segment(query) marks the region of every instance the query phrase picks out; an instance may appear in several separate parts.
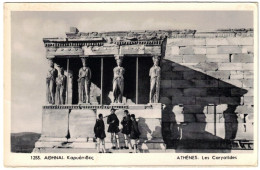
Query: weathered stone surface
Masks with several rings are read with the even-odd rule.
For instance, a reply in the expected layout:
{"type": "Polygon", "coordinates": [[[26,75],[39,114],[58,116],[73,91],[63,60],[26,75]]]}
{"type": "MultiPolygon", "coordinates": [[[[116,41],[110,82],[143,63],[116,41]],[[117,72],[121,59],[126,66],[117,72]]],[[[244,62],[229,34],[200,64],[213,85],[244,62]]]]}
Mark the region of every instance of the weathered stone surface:
{"type": "MultiPolygon", "coordinates": [[[[121,49],[121,54],[148,54],[159,55],[161,52],[161,47],[157,45],[158,46],[145,46],[142,44],[134,45],[130,45],[130,44],[127,46],[122,46],[121,49]]],[[[105,45],[101,46],[83,46],[82,49],[84,52],[84,54],[77,54],[80,55],[100,55],[105,54],[103,55],[112,54],[118,54],[118,46],[114,44],[106,46],[105,45]]],[[[63,52],[62,54],[65,55],[65,54],[69,55],[71,53],[67,53],[69,54],[63,52]]]]}
{"type": "Polygon", "coordinates": [[[254,46],[242,46],[242,53],[248,53],[246,54],[254,53],[254,46]]]}
{"type": "Polygon", "coordinates": [[[163,88],[171,88],[172,87],[171,82],[171,80],[161,80],[160,87],[163,88]]]}
{"type": "Polygon", "coordinates": [[[205,46],[207,47],[206,50],[206,54],[218,54],[218,50],[216,46],[205,46]]]}
{"type": "Polygon", "coordinates": [[[219,104],[219,97],[196,97],[196,104],[198,105],[213,104],[219,104]]]}
{"type": "Polygon", "coordinates": [[[243,95],[246,96],[254,96],[254,89],[252,88],[246,88],[247,92],[243,95]]]}
{"type": "Polygon", "coordinates": [[[210,96],[230,96],[231,92],[230,88],[226,88],[214,87],[209,87],[211,88],[206,88],[207,92],[207,95],[210,96]]]}
{"type": "Polygon", "coordinates": [[[169,71],[167,72],[163,72],[161,75],[161,79],[164,80],[162,79],[169,80],[182,80],[183,78],[183,76],[184,72],[180,71],[169,71]]]}
{"type": "Polygon", "coordinates": [[[190,70],[192,71],[184,71],[183,74],[183,79],[188,80],[194,80],[195,79],[200,80],[204,80],[208,77],[205,77],[208,75],[204,74],[200,73],[201,72],[194,71],[190,70]]]}
{"type": "Polygon", "coordinates": [[[94,133],[93,129],[97,118],[96,114],[93,110],[87,109],[83,109],[85,110],[72,110],[69,116],[69,129],[71,137],[72,138],[86,138],[88,137],[92,138],[94,137],[94,133]]]}
{"type": "Polygon", "coordinates": [[[203,71],[214,71],[218,70],[218,63],[214,62],[210,62],[212,63],[200,63],[194,66],[194,68],[197,68],[202,70],[203,71]]]}
{"type": "Polygon", "coordinates": [[[253,56],[254,58],[253,54],[232,54],[231,57],[231,62],[234,63],[253,63],[254,59],[253,56]]]}
{"type": "Polygon", "coordinates": [[[207,52],[207,48],[205,46],[199,47],[201,46],[195,46],[193,47],[194,53],[195,54],[206,54],[207,52]]]}
{"type": "Polygon", "coordinates": [[[186,97],[191,96],[207,96],[207,89],[205,88],[184,88],[183,91],[184,96],[188,96],[186,97]]]}
{"type": "Polygon", "coordinates": [[[48,48],[46,51],[47,59],[50,56],[60,56],[64,55],[75,56],[82,55],[84,54],[82,48],[76,47],[62,47],[58,48],[48,48]]]}
{"type": "Polygon", "coordinates": [[[155,138],[162,138],[162,134],[161,131],[162,131],[161,127],[161,123],[159,119],[147,119],[140,117],[136,120],[138,121],[138,126],[141,133],[140,138],[142,140],[151,140],[155,138]]]}
{"type": "Polygon", "coordinates": [[[184,89],[179,88],[176,88],[172,89],[161,89],[160,94],[162,96],[170,97],[171,96],[183,96],[183,91],[184,89]]]}
{"type": "Polygon", "coordinates": [[[241,105],[237,106],[237,107],[235,111],[236,113],[240,114],[244,114],[247,113],[245,114],[252,113],[254,112],[254,107],[251,105],[241,105]]]}
{"type": "Polygon", "coordinates": [[[231,88],[231,96],[240,96],[244,95],[248,93],[248,89],[236,88],[231,88]]]}
{"type": "Polygon", "coordinates": [[[188,122],[190,123],[191,122],[196,122],[196,115],[194,114],[183,114],[184,118],[183,122],[189,123],[188,122]]]}
{"type": "Polygon", "coordinates": [[[206,42],[205,38],[184,38],[186,39],[182,38],[172,38],[174,39],[168,38],[167,41],[167,45],[175,45],[180,46],[195,45],[205,45],[206,43],[206,42]]]}
{"type": "Polygon", "coordinates": [[[218,54],[223,54],[238,53],[242,53],[242,49],[238,46],[218,46],[217,49],[218,54]]]}
{"type": "Polygon", "coordinates": [[[244,101],[243,101],[245,105],[251,105],[249,104],[253,105],[254,103],[254,97],[252,96],[244,96],[244,101]]]}
{"type": "Polygon", "coordinates": [[[235,87],[242,88],[242,80],[232,79],[233,80],[227,79],[221,79],[223,80],[219,81],[219,87],[235,87]]]}
{"type": "Polygon", "coordinates": [[[229,54],[207,54],[206,57],[206,62],[225,62],[223,63],[228,62],[229,62],[229,54]]]}
{"type": "Polygon", "coordinates": [[[165,97],[161,96],[159,100],[160,103],[163,103],[167,105],[168,104],[172,104],[172,102],[171,97],[165,97]]]}
{"type": "Polygon", "coordinates": [[[244,71],[243,75],[244,73],[244,78],[247,79],[255,78],[254,77],[254,72],[252,71],[244,71]]]}
{"type": "Polygon", "coordinates": [[[228,71],[224,70],[224,71],[219,70],[221,71],[207,71],[206,74],[213,77],[213,78],[220,79],[229,79],[230,77],[230,71],[226,70],[228,71]]]}
{"type": "Polygon", "coordinates": [[[219,63],[218,66],[218,70],[243,70],[243,65],[245,64],[241,63],[219,63]]]}
{"type": "Polygon", "coordinates": [[[205,62],[206,60],[206,56],[204,55],[183,55],[183,62],[186,63],[196,63],[205,62]]]}
{"type": "Polygon", "coordinates": [[[184,112],[184,114],[194,113],[195,114],[203,114],[204,106],[202,105],[185,105],[183,110],[184,112]]]}
{"type": "Polygon", "coordinates": [[[180,54],[189,55],[190,55],[194,54],[194,50],[192,46],[189,46],[185,47],[180,47],[180,54]]]}
{"type": "Polygon", "coordinates": [[[189,55],[196,54],[206,54],[206,47],[194,46],[188,46],[184,47],[180,47],[179,54],[189,55]]]}
{"type": "Polygon", "coordinates": [[[237,132],[236,139],[244,139],[251,140],[255,139],[252,137],[254,137],[253,133],[254,135],[254,128],[253,123],[249,123],[243,124],[245,123],[239,123],[238,126],[237,132]]]}
{"type": "Polygon", "coordinates": [[[187,80],[172,80],[172,86],[170,87],[175,88],[183,88],[194,87],[194,85],[195,85],[193,81],[187,80]]]}
{"type": "Polygon", "coordinates": [[[161,47],[159,46],[146,46],[145,45],[144,54],[148,54],[159,55],[161,54],[161,47]]]}
{"type": "Polygon", "coordinates": [[[121,46],[121,54],[144,54],[145,52],[145,46],[140,44],[138,45],[125,46],[121,46]]]}
{"type": "Polygon", "coordinates": [[[43,109],[42,119],[43,117],[42,124],[42,136],[48,137],[65,138],[67,138],[66,137],[68,133],[68,118],[69,110],[67,109],[43,109]]]}
{"type": "Polygon", "coordinates": [[[244,78],[243,71],[230,71],[231,75],[230,73],[230,79],[243,79],[244,78]]]}
{"type": "Polygon", "coordinates": [[[242,79],[243,87],[244,88],[250,88],[254,87],[254,79],[244,79],[243,81],[242,79]]]}
{"type": "Polygon", "coordinates": [[[174,62],[178,63],[182,63],[183,62],[183,58],[182,55],[166,55],[164,59],[174,62]]]}
{"type": "Polygon", "coordinates": [[[206,45],[253,45],[253,37],[228,37],[226,38],[206,38],[206,45]]]}
{"type": "Polygon", "coordinates": [[[172,97],[172,104],[183,104],[194,105],[195,103],[195,97],[172,97]]]}
{"type": "Polygon", "coordinates": [[[179,55],[179,46],[171,45],[167,45],[165,54],[166,56],[175,55],[179,55]]]}
{"type": "Polygon", "coordinates": [[[220,97],[220,103],[223,104],[238,105],[242,103],[241,98],[239,97],[220,97]]]}
{"type": "Polygon", "coordinates": [[[164,60],[162,60],[161,64],[160,67],[161,65],[161,70],[162,72],[171,71],[172,69],[172,64],[176,64],[174,63],[172,63],[168,61],[164,60]]]}
{"type": "Polygon", "coordinates": [[[218,87],[218,80],[193,80],[194,84],[194,87],[218,87]]]}
{"type": "Polygon", "coordinates": [[[254,64],[252,63],[243,63],[243,68],[244,72],[246,70],[254,70],[254,64]]]}

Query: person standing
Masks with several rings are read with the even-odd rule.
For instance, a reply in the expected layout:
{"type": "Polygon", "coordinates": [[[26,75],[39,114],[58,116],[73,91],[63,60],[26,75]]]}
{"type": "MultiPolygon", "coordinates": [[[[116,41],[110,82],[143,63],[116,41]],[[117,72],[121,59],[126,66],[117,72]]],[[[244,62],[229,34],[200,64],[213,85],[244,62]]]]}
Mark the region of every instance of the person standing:
{"type": "Polygon", "coordinates": [[[121,123],[123,127],[122,130],[123,135],[124,133],[125,147],[123,148],[128,149],[129,149],[129,144],[132,149],[132,147],[130,141],[131,125],[131,120],[128,110],[125,110],[124,113],[125,115],[122,120],[121,123]]]}
{"type": "Polygon", "coordinates": [[[115,109],[112,108],[111,110],[111,114],[108,116],[107,120],[107,124],[109,124],[108,131],[110,134],[111,132],[111,137],[112,149],[118,149],[119,147],[119,141],[118,132],[120,131],[119,128],[119,120],[116,115],[115,113],[115,109]]]}
{"type": "Polygon", "coordinates": [[[140,132],[138,126],[138,122],[137,122],[134,114],[131,114],[131,122],[132,120],[131,125],[131,130],[130,134],[131,144],[133,144],[134,153],[137,153],[137,140],[138,140],[141,133],[140,132]]]}
{"type": "Polygon", "coordinates": [[[105,138],[106,136],[105,131],[105,127],[103,119],[103,115],[101,113],[100,115],[99,113],[98,118],[96,121],[96,125],[95,123],[94,130],[95,136],[97,139],[97,151],[100,153],[102,153],[102,151],[100,151],[100,144],[102,144],[102,149],[104,153],[106,153],[105,144],[105,138]]]}

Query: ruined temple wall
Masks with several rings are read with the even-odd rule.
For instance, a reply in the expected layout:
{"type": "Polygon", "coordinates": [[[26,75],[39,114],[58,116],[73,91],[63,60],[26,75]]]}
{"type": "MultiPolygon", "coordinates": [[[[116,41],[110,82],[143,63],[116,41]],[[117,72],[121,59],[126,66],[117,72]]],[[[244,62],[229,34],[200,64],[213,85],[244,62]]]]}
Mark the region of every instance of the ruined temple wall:
{"type": "Polygon", "coordinates": [[[253,91],[254,93],[253,80],[254,41],[252,35],[234,36],[235,35],[223,36],[216,36],[216,33],[201,35],[198,33],[191,37],[184,37],[178,38],[171,36],[167,38],[165,54],[161,62],[162,73],[161,82],[161,91],[160,102],[166,104],[167,108],[162,121],[169,124],[165,127],[165,131],[170,132],[172,136],[176,136],[177,128],[172,128],[183,122],[187,123],[183,130],[184,135],[183,138],[212,138],[205,134],[214,134],[214,104],[216,105],[216,117],[217,127],[215,136],[222,138],[226,138],[245,139],[253,139],[253,91]],[[172,111],[174,106],[178,104],[183,104],[183,114],[172,111]],[[188,134],[193,132],[193,136],[188,134]],[[225,110],[226,114],[222,114],[225,110]],[[197,132],[198,136],[195,135],[197,132]]]}

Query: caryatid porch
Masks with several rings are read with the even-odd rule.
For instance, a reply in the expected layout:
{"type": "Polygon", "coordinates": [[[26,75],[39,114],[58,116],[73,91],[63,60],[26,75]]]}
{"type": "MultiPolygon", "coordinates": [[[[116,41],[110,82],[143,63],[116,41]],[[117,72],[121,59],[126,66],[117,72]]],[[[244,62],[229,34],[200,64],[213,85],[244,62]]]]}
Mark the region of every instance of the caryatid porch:
{"type": "MultiPolygon", "coordinates": [[[[131,114],[135,114],[138,121],[141,133],[140,144],[143,149],[161,149],[164,147],[161,133],[161,113],[162,105],[159,103],[160,75],[159,61],[162,51],[165,35],[151,32],[140,32],[94,33],[83,33],[78,31],[77,28],[71,28],[70,32],[66,33],[67,38],[43,38],[46,49],[46,56],[55,66],[50,68],[50,70],[58,70],[59,74],[54,78],[53,87],[49,85],[47,80],[47,105],[43,106],[43,116],[42,135],[39,141],[37,142],[35,151],[44,152],[45,148],[58,147],[85,148],[95,148],[93,141],[94,134],[93,129],[97,115],[101,113],[106,117],[110,112],[110,108],[115,107],[117,115],[120,121],[123,116],[123,110],[128,109],[131,114]],[[64,69],[66,77],[63,92],[57,91],[58,84],[55,84],[55,79],[61,77],[64,69]],[[48,100],[51,93],[56,97],[53,101],[48,100]],[[122,72],[116,76],[119,67],[122,72]],[[67,142],[66,145],[62,144],[62,142],[67,142]]],[[[106,142],[110,141],[110,136],[107,132],[106,142]]],[[[104,122],[107,122],[105,117],[104,122]]]]}

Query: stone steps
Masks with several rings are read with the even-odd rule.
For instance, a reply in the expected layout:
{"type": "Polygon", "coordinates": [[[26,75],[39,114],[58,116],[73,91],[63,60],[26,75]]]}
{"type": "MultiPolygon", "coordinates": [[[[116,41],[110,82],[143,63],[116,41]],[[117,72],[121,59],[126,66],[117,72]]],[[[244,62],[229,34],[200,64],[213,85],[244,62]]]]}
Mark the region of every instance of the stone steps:
{"type": "MultiPolygon", "coordinates": [[[[177,153],[175,154],[182,153],[251,153],[254,151],[252,150],[233,150],[235,149],[230,150],[208,149],[176,149],[178,150],[172,149],[168,149],[164,150],[138,150],[138,153],[177,153]]],[[[97,150],[95,149],[89,149],[63,148],[35,148],[33,152],[36,153],[97,153],[97,150]]],[[[128,153],[132,151],[132,150],[121,149],[117,150],[107,149],[107,152],[115,153],[128,153]]],[[[110,153],[106,153],[108,154],[110,153]]]]}

